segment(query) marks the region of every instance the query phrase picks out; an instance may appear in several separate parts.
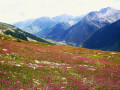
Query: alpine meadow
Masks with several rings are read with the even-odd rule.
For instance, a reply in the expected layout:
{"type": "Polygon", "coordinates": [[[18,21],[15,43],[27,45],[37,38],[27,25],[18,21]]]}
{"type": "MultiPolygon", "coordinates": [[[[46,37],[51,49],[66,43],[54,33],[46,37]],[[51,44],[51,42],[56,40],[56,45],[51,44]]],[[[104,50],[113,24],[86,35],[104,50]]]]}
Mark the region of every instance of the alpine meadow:
{"type": "Polygon", "coordinates": [[[119,8],[120,2],[119,0],[56,0],[10,0],[2,0],[0,4],[0,90],[120,90],[120,6],[119,8]]]}

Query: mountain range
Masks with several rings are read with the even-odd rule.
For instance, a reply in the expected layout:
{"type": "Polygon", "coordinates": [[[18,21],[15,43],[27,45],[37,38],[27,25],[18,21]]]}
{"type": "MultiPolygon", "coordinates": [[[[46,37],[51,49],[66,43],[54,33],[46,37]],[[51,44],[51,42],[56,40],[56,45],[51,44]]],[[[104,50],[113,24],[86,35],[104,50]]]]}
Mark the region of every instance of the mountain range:
{"type": "Polygon", "coordinates": [[[80,16],[72,17],[74,16],[64,14],[59,16],[54,17],[50,18],[52,17],[41,17],[34,19],[30,19],[23,21],[18,22],[13,24],[15,26],[25,31],[33,34],[41,31],[50,27],[62,22],[69,23],[71,25],[73,25],[79,21],[84,17],[84,15],[80,16]]]}
{"type": "Polygon", "coordinates": [[[93,32],[93,36],[92,34],[91,37],[87,39],[85,43],[83,43],[83,47],[93,49],[107,50],[112,51],[120,51],[120,20],[119,20],[115,22],[102,28],[94,33],[93,32]]]}
{"type": "MultiPolygon", "coordinates": [[[[93,48],[88,46],[86,44],[91,37],[95,34],[95,32],[102,30],[100,29],[115,22],[120,19],[120,10],[115,9],[110,7],[106,7],[108,8],[104,8],[98,11],[94,11],[90,12],[84,16],[75,17],[67,15],[63,15],[54,17],[53,18],[47,17],[41,17],[36,19],[20,22],[19,22],[15,24],[14,25],[21,28],[26,31],[31,33],[39,37],[46,38],[44,39],[49,39],[60,42],[64,42],[68,45],[75,46],[81,46],[91,48],[93,48]],[[25,23],[24,24],[24,25],[21,24],[25,23]],[[32,29],[29,29],[30,28],[32,29]]],[[[112,50],[115,50],[113,49],[108,49],[107,47],[103,49],[103,47],[98,47],[100,48],[95,48],[94,49],[112,50]]],[[[114,49],[117,50],[118,52],[118,49],[114,49]]],[[[103,44],[105,45],[104,42],[103,44]]],[[[96,43],[95,45],[97,45],[96,43]]],[[[117,46],[116,48],[118,48],[117,46]]]]}
{"type": "Polygon", "coordinates": [[[76,43],[77,45],[77,46],[84,42],[91,34],[103,27],[110,24],[111,23],[112,23],[120,19],[120,10],[117,10],[109,7],[107,8],[102,9],[99,11],[94,11],[89,13],[79,22],[68,29],[68,32],[65,37],[64,40],[68,43],[73,42],[71,43],[76,43]]]}
{"type": "Polygon", "coordinates": [[[14,26],[15,26],[25,31],[33,34],[37,32],[42,30],[43,29],[48,28],[48,27],[53,25],[57,23],[53,21],[51,21],[49,17],[39,17],[41,18],[27,20],[15,23],[14,26]]]}
{"type": "Polygon", "coordinates": [[[70,27],[72,26],[68,23],[62,22],[60,23],[59,23],[55,25],[40,31],[39,32],[34,34],[35,35],[43,38],[55,40],[53,41],[62,41],[63,37],[62,39],[62,35],[64,32],[66,30],[70,27]]]}

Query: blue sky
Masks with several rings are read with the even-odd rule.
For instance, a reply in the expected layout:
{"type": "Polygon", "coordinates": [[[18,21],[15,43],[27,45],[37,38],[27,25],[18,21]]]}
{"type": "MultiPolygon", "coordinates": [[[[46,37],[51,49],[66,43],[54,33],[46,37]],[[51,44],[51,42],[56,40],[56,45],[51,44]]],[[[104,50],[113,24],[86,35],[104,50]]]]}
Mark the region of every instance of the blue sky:
{"type": "Polygon", "coordinates": [[[57,16],[62,14],[66,14],[76,16],[80,16],[78,15],[89,13],[87,12],[99,10],[102,8],[108,7],[112,7],[118,9],[120,9],[120,0],[0,0],[0,22],[12,23],[15,22],[25,20],[25,19],[36,18],[43,16],[47,16],[52,17],[57,16]]]}

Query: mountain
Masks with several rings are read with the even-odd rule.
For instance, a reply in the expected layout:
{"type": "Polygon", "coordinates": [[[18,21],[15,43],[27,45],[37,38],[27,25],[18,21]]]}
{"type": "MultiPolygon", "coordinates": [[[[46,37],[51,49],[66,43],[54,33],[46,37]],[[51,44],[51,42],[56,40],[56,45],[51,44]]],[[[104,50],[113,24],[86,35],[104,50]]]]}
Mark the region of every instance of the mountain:
{"type": "Polygon", "coordinates": [[[120,10],[119,10],[109,7],[105,8],[104,8],[98,11],[93,11],[89,13],[85,16],[75,17],[68,15],[65,14],[51,18],[49,17],[42,17],[35,19],[26,21],[24,22],[23,20],[22,25],[21,23],[17,24],[13,24],[15,25],[19,27],[19,26],[23,28],[23,30],[33,33],[33,34],[43,38],[50,39],[57,41],[63,41],[67,43],[69,45],[79,46],[80,45],[88,39],[93,33],[101,28],[114,22],[120,19],[120,10]],[[71,26],[71,27],[67,25],[70,24],[71,26]],[[64,25],[62,24],[61,26],[61,23],[64,23],[64,25]],[[26,23],[23,25],[23,22],[26,23]]]}
{"type": "Polygon", "coordinates": [[[102,28],[94,33],[91,37],[86,40],[86,42],[84,42],[83,47],[93,49],[109,50],[114,51],[120,51],[120,20],[119,20],[115,22],[102,28]]]}
{"type": "Polygon", "coordinates": [[[27,20],[15,23],[14,26],[15,26],[25,31],[33,34],[43,30],[50,27],[62,22],[64,22],[68,23],[72,25],[76,23],[81,20],[84,16],[82,15],[83,16],[78,16],[74,17],[69,15],[64,14],[62,15],[51,18],[49,17],[39,17],[41,18],[27,20]]]}
{"type": "Polygon", "coordinates": [[[55,24],[56,24],[56,22],[50,19],[52,18],[49,17],[41,17],[39,18],[30,20],[26,20],[21,22],[14,23],[16,24],[13,25],[25,31],[33,34],[42,30],[43,29],[47,28],[55,24]]]}
{"type": "Polygon", "coordinates": [[[68,24],[73,25],[81,20],[84,16],[85,15],[77,16],[73,16],[65,14],[61,14],[63,15],[57,16],[52,18],[52,20],[59,23],[63,22],[70,23],[68,24]]]}
{"type": "Polygon", "coordinates": [[[64,32],[65,33],[64,36],[64,40],[67,41],[65,42],[69,44],[72,43],[77,43],[78,45],[82,42],[83,42],[85,38],[91,34],[93,32],[98,29],[98,27],[94,25],[90,22],[82,20],[82,21],[69,28],[69,29],[64,32]]]}
{"type": "Polygon", "coordinates": [[[120,19],[120,10],[117,10],[113,8],[109,7],[105,8],[104,8],[99,11],[94,11],[87,14],[81,21],[74,25],[70,28],[67,30],[67,34],[65,31],[66,34],[64,39],[68,44],[72,43],[76,43],[77,45],[77,46],[84,42],[92,33],[98,30],[104,26],[114,22],[120,19]]]}
{"type": "Polygon", "coordinates": [[[71,25],[68,23],[62,22],[60,23],[59,23],[55,25],[41,31],[35,34],[35,35],[43,38],[50,39],[56,41],[61,41],[62,40],[62,36],[61,36],[65,30],[69,28],[71,25]]]}
{"type": "Polygon", "coordinates": [[[38,37],[24,31],[23,31],[20,29],[8,24],[0,22],[0,34],[4,35],[8,35],[14,37],[24,40],[29,41],[37,41],[41,42],[50,43],[38,37]]]}
{"type": "Polygon", "coordinates": [[[14,23],[14,26],[19,27],[22,29],[23,28],[26,26],[31,24],[34,20],[35,19],[29,19],[27,20],[14,23]]]}

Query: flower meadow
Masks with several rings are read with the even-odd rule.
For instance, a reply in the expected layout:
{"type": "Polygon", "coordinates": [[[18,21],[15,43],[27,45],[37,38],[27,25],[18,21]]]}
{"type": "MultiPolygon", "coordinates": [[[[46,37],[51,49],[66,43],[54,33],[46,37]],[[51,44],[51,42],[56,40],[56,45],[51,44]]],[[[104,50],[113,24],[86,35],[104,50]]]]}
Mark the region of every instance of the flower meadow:
{"type": "Polygon", "coordinates": [[[108,51],[92,50],[83,48],[67,46],[53,45],[37,42],[30,42],[24,41],[18,42],[10,40],[0,40],[0,89],[3,90],[120,90],[120,52],[112,52],[108,51]]]}

